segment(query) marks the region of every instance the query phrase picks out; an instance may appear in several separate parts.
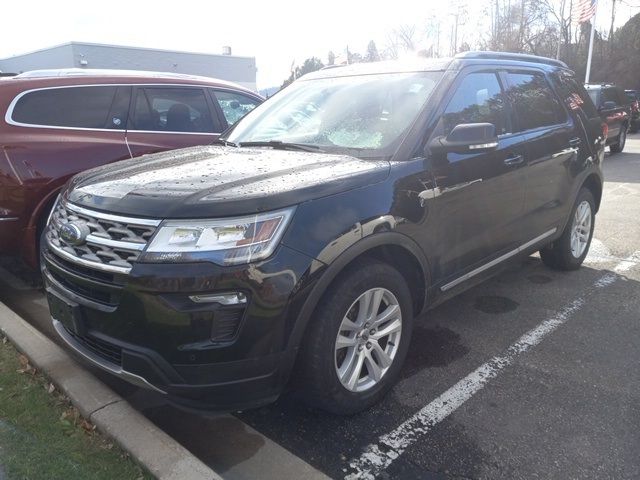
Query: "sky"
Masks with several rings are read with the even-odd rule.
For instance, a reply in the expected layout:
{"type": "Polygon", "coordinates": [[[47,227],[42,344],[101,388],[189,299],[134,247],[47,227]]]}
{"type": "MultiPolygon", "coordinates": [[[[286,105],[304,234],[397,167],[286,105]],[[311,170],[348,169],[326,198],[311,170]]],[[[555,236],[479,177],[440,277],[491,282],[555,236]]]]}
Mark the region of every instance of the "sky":
{"type": "MultiPolygon", "coordinates": [[[[355,0],[323,0],[316,2],[274,0],[270,1],[236,0],[230,2],[187,0],[177,2],[137,0],[111,0],[104,2],[69,0],[45,1],[22,0],[15,2],[4,2],[2,9],[3,22],[0,31],[0,58],[6,57],[71,41],[79,41],[221,54],[222,46],[231,46],[234,55],[256,56],[258,89],[277,86],[289,75],[292,63],[301,64],[305,58],[316,56],[326,63],[328,51],[341,52],[348,46],[350,51],[364,53],[369,40],[375,40],[379,50],[383,49],[392,30],[402,25],[424,25],[430,20],[442,25],[441,48],[446,54],[453,17],[451,13],[456,2],[468,9],[468,23],[459,27],[459,40],[476,33],[481,15],[490,0],[397,0],[382,2],[355,0]]],[[[617,23],[624,23],[632,14],[640,12],[640,7],[619,5],[617,23]]],[[[597,24],[607,25],[606,11],[611,0],[600,0],[602,13],[597,24]]]]}

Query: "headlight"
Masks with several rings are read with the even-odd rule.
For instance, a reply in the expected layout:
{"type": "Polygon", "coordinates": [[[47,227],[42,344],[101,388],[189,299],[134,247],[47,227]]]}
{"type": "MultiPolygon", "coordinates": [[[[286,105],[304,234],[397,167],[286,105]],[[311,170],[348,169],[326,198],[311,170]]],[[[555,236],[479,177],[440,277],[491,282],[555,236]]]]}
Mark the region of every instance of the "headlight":
{"type": "Polygon", "coordinates": [[[144,261],[185,261],[206,259],[222,265],[246,263],[263,259],[271,255],[280,241],[295,208],[290,208],[274,212],[264,213],[244,217],[215,220],[169,220],[162,223],[144,254],[144,261]]]}

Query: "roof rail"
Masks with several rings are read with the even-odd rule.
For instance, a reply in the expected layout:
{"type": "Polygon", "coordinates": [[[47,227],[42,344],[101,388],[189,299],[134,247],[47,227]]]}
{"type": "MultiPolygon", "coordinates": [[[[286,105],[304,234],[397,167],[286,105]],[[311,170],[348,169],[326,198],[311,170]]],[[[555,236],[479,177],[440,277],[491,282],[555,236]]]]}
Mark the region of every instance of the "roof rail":
{"type": "Polygon", "coordinates": [[[559,60],[534,55],[526,54],[504,52],[482,51],[470,51],[456,54],[455,59],[481,59],[504,60],[509,60],[518,61],[539,63],[566,68],[569,68],[565,63],[559,60]]]}

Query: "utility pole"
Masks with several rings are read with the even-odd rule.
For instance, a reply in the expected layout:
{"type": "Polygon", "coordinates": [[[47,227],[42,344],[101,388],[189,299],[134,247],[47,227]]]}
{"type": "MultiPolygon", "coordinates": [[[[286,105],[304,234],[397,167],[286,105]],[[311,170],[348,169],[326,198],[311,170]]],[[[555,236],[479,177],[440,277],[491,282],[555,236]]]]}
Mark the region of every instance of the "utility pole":
{"type": "Polygon", "coordinates": [[[591,30],[590,35],[588,55],[586,71],[585,78],[585,83],[588,84],[590,79],[591,62],[592,62],[593,47],[595,31],[596,20],[597,12],[597,6],[591,20],[591,30]]]}
{"type": "Polygon", "coordinates": [[[558,37],[558,42],[556,54],[556,59],[559,59],[561,50],[562,38],[564,34],[565,22],[564,18],[565,20],[564,14],[565,10],[566,0],[562,0],[561,6],[560,19],[560,29],[558,37]]]}
{"type": "Polygon", "coordinates": [[[452,45],[452,57],[453,55],[454,57],[457,52],[457,47],[458,41],[457,43],[458,30],[459,14],[459,10],[457,10],[454,16],[455,18],[455,23],[454,21],[452,40],[453,40],[452,45]]]}

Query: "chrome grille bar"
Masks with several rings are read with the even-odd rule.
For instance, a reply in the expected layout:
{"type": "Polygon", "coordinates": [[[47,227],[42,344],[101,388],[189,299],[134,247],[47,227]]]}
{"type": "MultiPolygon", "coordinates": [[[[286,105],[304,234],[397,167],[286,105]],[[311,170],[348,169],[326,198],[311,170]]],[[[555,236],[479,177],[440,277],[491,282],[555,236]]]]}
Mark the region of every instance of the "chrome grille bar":
{"type": "Polygon", "coordinates": [[[69,261],[98,270],[115,273],[128,274],[141,252],[145,249],[148,242],[155,232],[162,220],[140,218],[115,215],[92,210],[69,203],[61,201],[56,204],[51,215],[45,236],[51,252],[69,261]],[[59,230],[62,225],[69,222],[83,223],[91,232],[85,237],[85,243],[78,245],[73,245],[65,241],[59,234],[59,230]]]}

